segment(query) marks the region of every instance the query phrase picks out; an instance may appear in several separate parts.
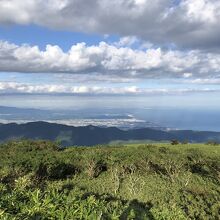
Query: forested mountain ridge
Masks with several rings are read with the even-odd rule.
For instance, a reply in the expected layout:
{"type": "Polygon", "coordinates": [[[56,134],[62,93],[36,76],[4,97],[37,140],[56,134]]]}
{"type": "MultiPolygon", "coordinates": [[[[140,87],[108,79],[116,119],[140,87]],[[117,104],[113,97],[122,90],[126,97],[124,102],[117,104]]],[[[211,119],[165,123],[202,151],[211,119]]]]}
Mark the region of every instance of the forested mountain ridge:
{"type": "Polygon", "coordinates": [[[125,131],[114,127],[103,128],[90,125],[91,126],[76,127],[58,124],[43,122],[29,122],[31,123],[21,124],[12,123],[8,124],[0,124],[0,141],[2,142],[13,139],[40,139],[45,140],[60,141],[62,145],[66,146],[75,145],[88,145],[86,146],[101,144],[107,144],[113,141],[121,141],[140,140],[165,141],[169,141],[175,139],[180,141],[199,142],[216,141],[216,142],[220,141],[220,132],[199,131],[183,130],[171,130],[169,131],[157,130],[149,128],[135,129],[125,131]]]}

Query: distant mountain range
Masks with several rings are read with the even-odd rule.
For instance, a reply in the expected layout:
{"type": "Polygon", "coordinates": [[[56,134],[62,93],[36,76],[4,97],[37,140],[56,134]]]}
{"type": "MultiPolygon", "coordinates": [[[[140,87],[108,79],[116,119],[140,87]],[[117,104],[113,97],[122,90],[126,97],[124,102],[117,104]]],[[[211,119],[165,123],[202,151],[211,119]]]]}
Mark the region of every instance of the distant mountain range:
{"type": "Polygon", "coordinates": [[[31,123],[21,124],[12,123],[8,124],[0,124],[0,142],[16,139],[39,139],[55,141],[60,141],[63,146],[69,146],[73,145],[80,146],[88,146],[100,144],[107,144],[113,141],[141,141],[145,140],[158,141],[169,141],[175,139],[180,140],[178,141],[201,142],[213,141],[220,142],[220,132],[201,131],[181,130],[173,130],[167,131],[157,130],[149,128],[136,129],[130,130],[121,130],[115,127],[104,128],[93,126],[76,127],[52,123],[42,122],[29,122],[31,123]]]}

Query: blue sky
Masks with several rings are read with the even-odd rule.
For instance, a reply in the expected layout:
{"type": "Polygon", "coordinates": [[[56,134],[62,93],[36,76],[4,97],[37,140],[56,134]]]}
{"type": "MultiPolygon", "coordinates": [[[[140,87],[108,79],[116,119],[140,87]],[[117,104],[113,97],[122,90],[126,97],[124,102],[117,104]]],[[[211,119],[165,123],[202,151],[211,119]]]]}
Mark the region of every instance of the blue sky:
{"type": "MultiPolygon", "coordinates": [[[[11,42],[19,45],[24,44],[28,44],[33,46],[38,45],[41,50],[45,49],[47,44],[57,45],[61,47],[65,51],[69,50],[72,45],[81,42],[85,42],[89,45],[97,44],[101,41],[105,41],[106,39],[104,35],[98,34],[86,34],[81,32],[63,31],[62,30],[58,31],[35,25],[29,25],[25,26],[19,25],[14,25],[10,26],[0,26],[0,39],[2,40],[11,42]]],[[[120,37],[112,36],[107,39],[111,42],[113,41],[117,41],[120,37]]]]}
{"type": "Polygon", "coordinates": [[[220,47],[219,16],[220,4],[217,0],[180,0],[176,1],[162,0],[151,2],[145,0],[117,1],[72,1],[68,0],[62,1],[54,0],[52,5],[50,1],[37,0],[25,1],[14,0],[10,1],[2,0],[0,7],[0,95],[13,94],[19,95],[42,94],[46,95],[63,94],[82,95],[145,96],[152,100],[156,97],[167,98],[168,105],[173,106],[173,102],[186,103],[197,103],[201,107],[211,97],[212,103],[219,102],[220,88],[220,47]],[[188,101],[184,101],[187,97],[188,101]]]}

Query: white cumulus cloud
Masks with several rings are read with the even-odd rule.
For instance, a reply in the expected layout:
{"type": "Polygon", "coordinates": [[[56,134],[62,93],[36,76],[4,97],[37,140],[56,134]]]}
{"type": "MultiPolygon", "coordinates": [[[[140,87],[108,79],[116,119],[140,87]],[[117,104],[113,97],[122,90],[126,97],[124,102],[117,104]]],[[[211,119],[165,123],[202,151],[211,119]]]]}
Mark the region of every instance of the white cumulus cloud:
{"type": "Polygon", "coordinates": [[[195,48],[200,48],[208,50],[213,49],[220,49],[220,31],[219,27],[220,13],[220,0],[182,0],[178,1],[168,0],[110,0],[55,0],[0,0],[0,24],[4,25],[13,24],[22,24],[20,25],[34,24],[47,27],[53,29],[85,32],[89,33],[110,34],[118,34],[121,36],[134,36],[156,44],[174,44],[180,47],[195,48]]]}
{"type": "Polygon", "coordinates": [[[144,78],[181,78],[192,77],[197,78],[218,77],[220,73],[220,55],[215,53],[204,53],[197,50],[186,51],[172,50],[164,50],[160,48],[140,49],[132,49],[128,47],[119,47],[114,44],[108,44],[104,42],[101,42],[97,45],[87,46],[86,43],[78,43],[72,46],[66,53],[58,45],[47,45],[45,50],[40,50],[38,46],[20,45],[12,44],[4,41],[0,41],[0,72],[43,73],[61,73],[80,74],[101,75],[106,76],[106,75],[118,77],[126,79],[129,78],[139,79],[144,78]]]}

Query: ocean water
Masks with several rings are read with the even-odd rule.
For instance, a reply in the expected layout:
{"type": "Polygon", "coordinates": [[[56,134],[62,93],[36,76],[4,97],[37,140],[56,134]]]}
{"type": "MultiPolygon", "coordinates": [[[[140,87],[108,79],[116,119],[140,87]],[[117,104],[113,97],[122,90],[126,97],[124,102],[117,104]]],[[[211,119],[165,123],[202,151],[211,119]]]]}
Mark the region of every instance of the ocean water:
{"type": "Polygon", "coordinates": [[[0,114],[0,122],[3,123],[13,122],[22,123],[32,121],[45,121],[77,126],[84,126],[90,124],[103,127],[110,126],[115,126],[124,129],[147,127],[151,127],[159,129],[183,129],[215,131],[220,131],[220,112],[218,106],[208,102],[207,106],[199,102],[197,97],[197,102],[187,101],[190,98],[186,96],[182,96],[180,100],[172,96],[145,97],[141,96],[139,97],[133,96],[129,97],[125,96],[88,96],[56,95],[52,96],[42,95],[0,95],[0,107],[0,114]],[[4,107],[14,107],[12,108],[6,108],[4,107]]]}

